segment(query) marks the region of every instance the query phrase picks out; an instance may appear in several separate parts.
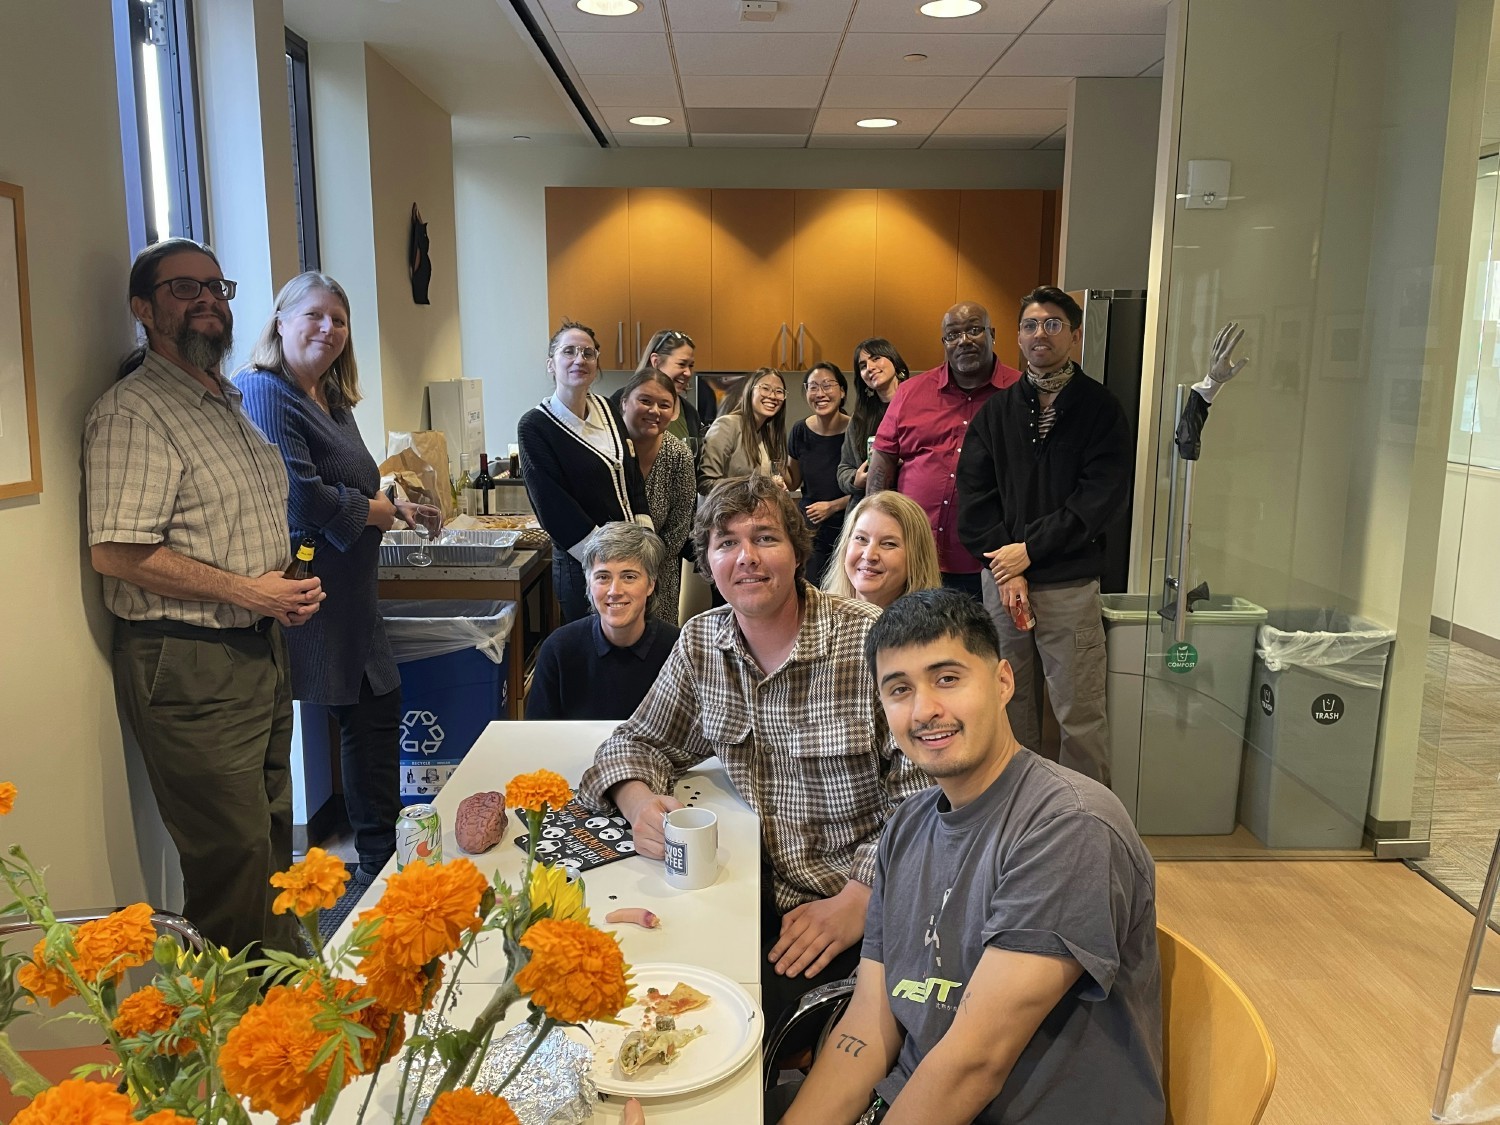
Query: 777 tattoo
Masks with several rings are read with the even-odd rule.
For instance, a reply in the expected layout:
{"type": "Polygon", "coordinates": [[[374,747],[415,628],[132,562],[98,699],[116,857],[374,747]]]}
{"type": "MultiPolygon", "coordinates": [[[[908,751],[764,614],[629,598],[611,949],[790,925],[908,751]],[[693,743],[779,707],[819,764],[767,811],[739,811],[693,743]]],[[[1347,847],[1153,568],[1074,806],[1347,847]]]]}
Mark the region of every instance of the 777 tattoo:
{"type": "Polygon", "coordinates": [[[842,1034],[835,1047],[846,1052],[857,1058],[867,1045],[866,1041],[847,1034],[842,1034]]]}

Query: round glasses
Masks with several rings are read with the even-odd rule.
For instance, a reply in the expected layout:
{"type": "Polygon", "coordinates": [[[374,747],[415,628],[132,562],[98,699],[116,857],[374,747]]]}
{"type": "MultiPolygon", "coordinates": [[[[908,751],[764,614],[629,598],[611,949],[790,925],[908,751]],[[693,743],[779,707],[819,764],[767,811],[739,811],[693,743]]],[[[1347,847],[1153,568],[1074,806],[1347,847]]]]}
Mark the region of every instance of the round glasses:
{"type": "Polygon", "coordinates": [[[1039,331],[1049,336],[1059,334],[1063,329],[1066,323],[1062,318],[1051,317],[1041,320],[1030,318],[1024,319],[1019,322],[1019,329],[1021,334],[1029,336],[1036,335],[1039,331]]]}
{"type": "Polygon", "coordinates": [[[779,389],[763,386],[757,388],[755,393],[760,396],[765,398],[778,400],[785,399],[788,393],[783,389],[779,389]]]}

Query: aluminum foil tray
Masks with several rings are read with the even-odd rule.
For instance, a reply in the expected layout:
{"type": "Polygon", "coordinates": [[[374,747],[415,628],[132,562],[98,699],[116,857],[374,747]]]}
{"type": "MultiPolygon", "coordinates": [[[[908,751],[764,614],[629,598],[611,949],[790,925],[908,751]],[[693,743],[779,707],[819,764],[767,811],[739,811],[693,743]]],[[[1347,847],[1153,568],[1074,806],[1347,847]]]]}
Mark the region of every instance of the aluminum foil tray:
{"type": "MultiPolygon", "coordinates": [[[[514,555],[522,533],[516,530],[448,530],[427,545],[435,567],[493,567],[506,565],[514,555]]],[[[416,532],[408,530],[393,530],[385,533],[381,543],[379,565],[385,567],[409,567],[408,556],[421,544],[421,538],[416,532]]]]}

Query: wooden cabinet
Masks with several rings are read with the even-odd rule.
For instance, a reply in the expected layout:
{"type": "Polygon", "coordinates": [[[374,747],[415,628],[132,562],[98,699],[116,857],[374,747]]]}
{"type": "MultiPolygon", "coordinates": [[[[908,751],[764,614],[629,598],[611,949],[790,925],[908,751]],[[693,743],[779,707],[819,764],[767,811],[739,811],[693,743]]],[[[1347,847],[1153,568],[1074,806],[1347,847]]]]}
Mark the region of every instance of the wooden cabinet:
{"type": "Polygon", "coordinates": [[[683,332],[695,339],[695,361],[700,368],[715,367],[710,291],[712,231],[711,194],[708,189],[634,189],[629,189],[629,230],[630,318],[626,367],[633,369],[641,357],[641,351],[656,331],[666,328],[683,332]]]}
{"type": "Polygon", "coordinates": [[[961,193],[959,241],[962,251],[959,261],[958,290],[960,298],[979,301],[989,312],[996,330],[996,354],[1006,363],[1015,366],[1020,359],[1014,331],[1020,298],[1039,284],[1055,282],[1053,208],[1047,207],[1057,193],[1039,190],[966,190],[961,193]]]}
{"type": "Polygon", "coordinates": [[[942,364],[941,320],[961,295],[957,282],[960,247],[960,192],[941,190],[881,190],[878,195],[875,265],[875,322],[879,334],[891,340],[914,373],[942,364]]]}
{"type": "Polygon", "coordinates": [[[712,192],[712,245],[711,288],[714,367],[721,370],[752,370],[761,366],[785,367],[794,361],[794,235],[795,193],[789,190],[717,189],[712,192]]]}
{"type": "Polygon", "coordinates": [[[831,360],[847,373],[856,344],[876,333],[875,308],[877,193],[872,189],[798,190],[795,194],[794,305],[790,369],[801,370],[820,360],[831,360]]]}
{"type": "Polygon", "coordinates": [[[624,367],[626,325],[631,316],[628,192],[622,188],[590,188],[550,187],[546,189],[549,333],[566,317],[595,329],[602,348],[601,364],[605,367],[624,367]]]}

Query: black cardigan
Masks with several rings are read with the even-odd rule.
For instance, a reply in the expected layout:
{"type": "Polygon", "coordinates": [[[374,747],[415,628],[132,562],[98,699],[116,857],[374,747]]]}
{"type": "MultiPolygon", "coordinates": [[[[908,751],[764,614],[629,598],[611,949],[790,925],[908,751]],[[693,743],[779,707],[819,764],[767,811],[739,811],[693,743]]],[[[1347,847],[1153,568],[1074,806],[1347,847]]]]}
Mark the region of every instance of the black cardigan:
{"type": "Polygon", "coordinates": [[[1045,442],[1036,436],[1040,404],[1035,388],[1026,377],[990,398],[979,410],[967,432],[958,465],[959,537],[965,548],[982,560],[983,553],[1024,541],[1031,564],[1024,575],[1032,585],[1100,577],[1104,566],[1102,532],[1119,516],[1127,500],[1132,472],[1133,447],[1123,410],[1112,392],[1078,370],[1054,401],[1057,418],[1045,442]]]}
{"type": "Polygon", "coordinates": [[[615,454],[608,456],[595,449],[558,420],[544,404],[528,411],[518,423],[518,441],[524,482],[539,523],[560,550],[569,551],[582,542],[595,528],[611,521],[636,521],[652,527],[641,472],[618,410],[604,398],[590,394],[587,408],[601,413],[612,436],[615,454]]]}

